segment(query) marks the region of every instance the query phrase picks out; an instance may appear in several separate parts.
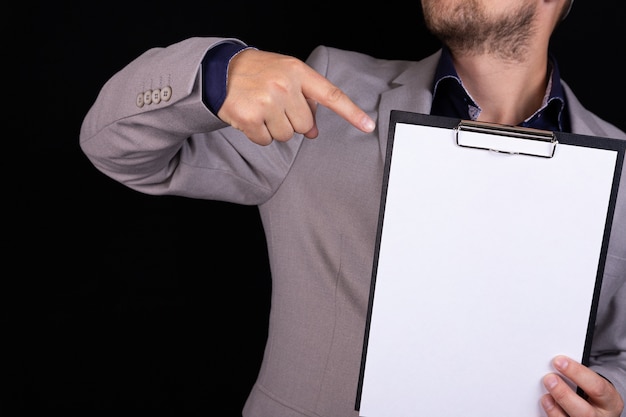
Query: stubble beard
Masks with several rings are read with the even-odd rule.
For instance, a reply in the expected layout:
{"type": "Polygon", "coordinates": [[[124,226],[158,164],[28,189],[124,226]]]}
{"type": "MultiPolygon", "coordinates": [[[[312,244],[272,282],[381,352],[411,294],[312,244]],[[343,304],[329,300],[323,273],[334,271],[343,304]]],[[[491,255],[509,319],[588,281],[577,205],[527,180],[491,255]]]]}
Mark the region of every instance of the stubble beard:
{"type": "Polygon", "coordinates": [[[480,2],[476,0],[467,0],[459,1],[452,8],[438,0],[422,1],[425,21],[428,29],[445,45],[454,53],[460,55],[491,55],[499,59],[516,62],[523,62],[531,46],[530,40],[535,29],[533,23],[536,10],[536,3],[530,2],[521,6],[516,10],[501,16],[491,16],[480,2]]]}

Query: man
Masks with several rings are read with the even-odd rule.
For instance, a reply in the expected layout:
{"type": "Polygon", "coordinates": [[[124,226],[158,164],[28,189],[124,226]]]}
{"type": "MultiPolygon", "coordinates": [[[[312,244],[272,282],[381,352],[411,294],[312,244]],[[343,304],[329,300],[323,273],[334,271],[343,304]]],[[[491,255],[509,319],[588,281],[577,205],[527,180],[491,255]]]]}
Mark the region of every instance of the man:
{"type": "MultiPolygon", "coordinates": [[[[99,170],[132,188],[150,194],[169,194],[258,205],[266,234],[273,280],[269,332],[261,370],[243,411],[245,416],[353,416],[362,350],[389,117],[393,109],[626,139],[626,134],[583,108],[566,84],[561,83],[556,63],[548,53],[549,38],[570,5],[568,0],[422,0],[426,24],[448,47],[418,62],[380,60],[358,53],[319,46],[304,64],[295,58],[246,47],[236,39],[192,38],[169,47],[148,50],[108,81],[82,124],[80,146],[99,170]]],[[[626,242],[622,231],[626,225],[626,192],[623,185],[619,192],[589,369],[566,357],[554,358],[557,373],[545,376],[546,395],[539,400],[549,416],[620,416],[626,391],[626,242]],[[586,392],[583,399],[565,382],[567,378],[586,392]]]]}

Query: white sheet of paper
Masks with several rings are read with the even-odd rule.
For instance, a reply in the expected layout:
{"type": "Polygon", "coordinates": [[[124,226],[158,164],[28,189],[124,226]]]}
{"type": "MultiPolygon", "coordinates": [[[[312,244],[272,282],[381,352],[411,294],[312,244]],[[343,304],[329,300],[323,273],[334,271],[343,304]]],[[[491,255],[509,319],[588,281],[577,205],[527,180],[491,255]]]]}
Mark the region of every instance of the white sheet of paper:
{"type": "Polygon", "coordinates": [[[583,354],[617,155],[615,151],[559,144],[553,159],[515,155],[458,147],[455,142],[455,130],[436,127],[397,123],[386,200],[359,411],[362,417],[468,416],[530,417],[543,415],[538,400],[545,391],[540,379],[551,370],[550,360],[559,353],[581,360],[583,354]]]}

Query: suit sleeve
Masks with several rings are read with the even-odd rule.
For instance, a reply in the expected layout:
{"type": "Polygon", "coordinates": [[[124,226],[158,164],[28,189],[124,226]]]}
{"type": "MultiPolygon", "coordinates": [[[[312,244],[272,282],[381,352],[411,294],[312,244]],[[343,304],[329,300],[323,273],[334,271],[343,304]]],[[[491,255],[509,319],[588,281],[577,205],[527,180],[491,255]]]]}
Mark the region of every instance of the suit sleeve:
{"type": "Polygon", "coordinates": [[[115,180],[139,192],[158,195],[166,194],[234,202],[244,204],[259,204],[267,200],[281,184],[294,159],[302,139],[301,134],[284,143],[275,142],[268,146],[257,146],[241,133],[227,125],[208,110],[202,99],[202,60],[209,49],[226,40],[219,38],[191,38],[166,47],[150,49],[131,62],[112,77],[102,88],[82,123],[79,140],[82,151],[98,170],[115,180]]]}

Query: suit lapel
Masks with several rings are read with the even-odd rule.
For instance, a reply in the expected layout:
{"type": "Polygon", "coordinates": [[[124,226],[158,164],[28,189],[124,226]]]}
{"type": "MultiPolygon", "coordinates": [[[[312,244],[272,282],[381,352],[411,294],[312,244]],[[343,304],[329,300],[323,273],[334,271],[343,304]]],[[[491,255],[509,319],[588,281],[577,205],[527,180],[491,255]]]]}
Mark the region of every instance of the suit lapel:
{"type": "Polygon", "coordinates": [[[378,130],[381,156],[384,161],[388,139],[390,118],[390,114],[392,110],[399,110],[427,114],[429,113],[432,102],[432,93],[431,89],[435,71],[440,55],[440,50],[434,54],[422,60],[411,65],[390,83],[393,88],[385,92],[381,95],[381,101],[378,114],[378,130]]]}

